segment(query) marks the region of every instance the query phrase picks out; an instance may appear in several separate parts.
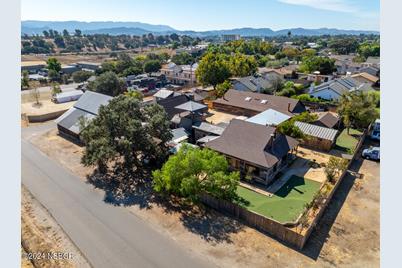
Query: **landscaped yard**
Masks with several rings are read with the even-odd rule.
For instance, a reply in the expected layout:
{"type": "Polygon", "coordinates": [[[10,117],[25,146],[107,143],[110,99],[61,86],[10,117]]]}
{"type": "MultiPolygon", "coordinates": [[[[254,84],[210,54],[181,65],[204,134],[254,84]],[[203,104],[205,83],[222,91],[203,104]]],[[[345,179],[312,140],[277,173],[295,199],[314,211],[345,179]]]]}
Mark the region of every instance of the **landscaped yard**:
{"type": "Polygon", "coordinates": [[[336,145],[338,148],[347,152],[353,153],[353,151],[355,148],[359,140],[357,137],[354,136],[358,135],[362,135],[362,132],[358,131],[359,130],[351,129],[349,130],[349,134],[347,133],[347,129],[344,129],[340,135],[338,137],[336,141],[336,145]]]}
{"type": "Polygon", "coordinates": [[[305,204],[311,202],[316,192],[319,190],[321,183],[293,175],[271,198],[240,186],[238,187],[237,192],[239,196],[249,202],[248,204],[241,204],[249,210],[283,223],[286,222],[292,222],[296,220],[303,211],[305,204]]]}

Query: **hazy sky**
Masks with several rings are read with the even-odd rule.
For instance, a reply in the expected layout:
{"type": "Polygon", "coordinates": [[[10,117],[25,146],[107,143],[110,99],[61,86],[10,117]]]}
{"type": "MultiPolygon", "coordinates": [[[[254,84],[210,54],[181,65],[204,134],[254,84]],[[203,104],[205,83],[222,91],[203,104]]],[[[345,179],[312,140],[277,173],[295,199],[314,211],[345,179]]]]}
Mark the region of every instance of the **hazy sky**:
{"type": "Polygon", "coordinates": [[[168,25],[179,30],[200,30],[227,29],[245,27],[261,28],[266,27],[276,30],[286,28],[302,27],[307,28],[319,28],[324,27],[345,29],[368,30],[379,30],[380,0],[374,0],[241,0],[165,0],[108,0],[67,0],[63,1],[45,0],[21,0],[21,20],[55,20],[106,21],[138,21],[147,23],[168,25]]]}

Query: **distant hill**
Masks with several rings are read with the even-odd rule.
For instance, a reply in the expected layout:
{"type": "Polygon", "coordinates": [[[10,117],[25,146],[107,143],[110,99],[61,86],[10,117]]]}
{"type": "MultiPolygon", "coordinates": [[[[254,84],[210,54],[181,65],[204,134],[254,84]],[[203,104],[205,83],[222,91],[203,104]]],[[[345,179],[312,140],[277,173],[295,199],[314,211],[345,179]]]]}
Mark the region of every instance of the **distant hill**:
{"type": "Polygon", "coordinates": [[[38,21],[30,20],[30,21],[21,21],[21,30],[22,34],[41,34],[45,30],[53,29],[60,32],[66,29],[70,32],[74,32],[75,29],[80,29],[83,33],[90,34],[105,34],[118,35],[122,34],[137,35],[152,33],[156,35],[177,33],[178,34],[202,37],[211,36],[215,36],[225,34],[237,34],[243,36],[275,36],[286,35],[290,30],[292,35],[303,35],[307,36],[320,35],[338,35],[343,34],[348,35],[371,34],[379,34],[379,31],[347,30],[328,28],[310,29],[300,28],[284,29],[276,31],[269,28],[242,28],[222,30],[200,31],[180,31],[166,25],[155,25],[138,22],[117,22],[107,21],[91,22],[69,21],[38,21]]]}
{"type": "Polygon", "coordinates": [[[174,31],[176,30],[170,26],[164,25],[156,25],[138,22],[125,22],[103,21],[92,22],[72,21],[44,21],[29,20],[21,22],[21,32],[29,34],[33,33],[36,34],[42,34],[43,30],[53,29],[58,31],[62,31],[66,29],[70,32],[74,32],[75,29],[79,29],[83,31],[93,31],[106,29],[121,28],[136,28],[151,32],[174,31]]]}

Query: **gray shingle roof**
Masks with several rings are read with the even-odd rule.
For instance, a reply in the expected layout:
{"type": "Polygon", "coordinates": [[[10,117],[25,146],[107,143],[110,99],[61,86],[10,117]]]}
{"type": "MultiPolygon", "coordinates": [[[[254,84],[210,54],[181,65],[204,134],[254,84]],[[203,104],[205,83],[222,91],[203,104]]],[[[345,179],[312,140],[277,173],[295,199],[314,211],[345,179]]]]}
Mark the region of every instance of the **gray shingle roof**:
{"type": "Polygon", "coordinates": [[[205,146],[221,153],[264,167],[269,168],[276,164],[279,160],[293,148],[298,145],[298,141],[290,137],[278,133],[272,142],[273,136],[276,130],[274,127],[265,126],[249,122],[243,120],[233,119],[220,137],[206,143],[205,146]]]}
{"type": "Polygon", "coordinates": [[[305,135],[311,136],[323,139],[334,141],[337,133],[337,130],[323,127],[310,124],[304,122],[296,121],[295,124],[305,135]]]}
{"type": "Polygon", "coordinates": [[[182,104],[174,107],[177,109],[187,111],[193,112],[201,110],[207,108],[207,106],[193,101],[189,101],[187,102],[182,104]]]}
{"type": "Polygon", "coordinates": [[[217,135],[221,135],[225,129],[224,127],[219,126],[215,125],[205,122],[198,122],[191,126],[195,129],[197,129],[206,132],[217,135]]]}
{"type": "Polygon", "coordinates": [[[258,112],[262,112],[268,109],[273,109],[280,112],[288,115],[292,115],[292,113],[300,113],[305,111],[305,107],[298,100],[290,98],[265,94],[249,92],[244,92],[231,89],[225,93],[224,98],[219,98],[213,102],[216,103],[237,107],[254,111],[258,112]],[[289,113],[288,108],[290,108],[290,112],[289,113]]]}
{"type": "Polygon", "coordinates": [[[78,109],[86,111],[92,114],[96,115],[98,114],[98,110],[101,105],[107,105],[112,98],[113,97],[109,96],[91,91],[86,91],[75,104],[74,107],[78,109]]]}

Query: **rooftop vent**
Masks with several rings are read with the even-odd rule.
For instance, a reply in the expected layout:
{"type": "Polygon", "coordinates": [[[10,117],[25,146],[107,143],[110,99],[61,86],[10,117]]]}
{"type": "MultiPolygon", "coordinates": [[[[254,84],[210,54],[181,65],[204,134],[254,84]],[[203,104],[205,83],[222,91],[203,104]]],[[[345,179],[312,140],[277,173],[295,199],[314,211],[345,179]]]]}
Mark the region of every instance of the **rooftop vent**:
{"type": "Polygon", "coordinates": [[[267,102],[267,100],[263,99],[262,101],[261,99],[261,104],[266,104],[267,102]]]}
{"type": "Polygon", "coordinates": [[[246,96],[245,101],[251,101],[252,98],[251,97],[247,97],[246,96]]]}

